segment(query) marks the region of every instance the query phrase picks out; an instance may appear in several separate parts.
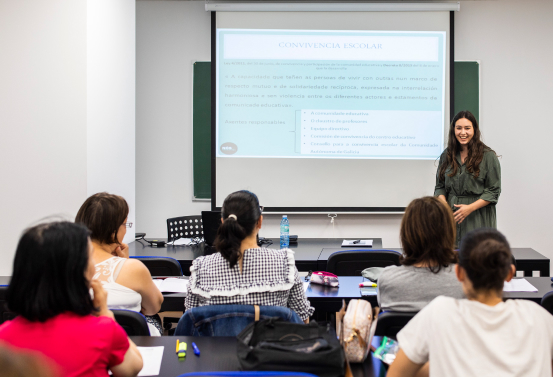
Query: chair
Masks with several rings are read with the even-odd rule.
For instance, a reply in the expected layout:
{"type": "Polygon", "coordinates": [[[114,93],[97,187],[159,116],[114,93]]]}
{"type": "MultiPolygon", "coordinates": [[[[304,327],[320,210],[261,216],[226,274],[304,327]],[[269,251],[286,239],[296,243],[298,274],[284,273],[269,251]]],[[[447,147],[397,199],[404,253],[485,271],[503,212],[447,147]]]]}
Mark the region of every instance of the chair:
{"type": "Polygon", "coordinates": [[[141,313],[129,310],[112,310],[114,314],[116,322],[125,330],[128,336],[150,336],[150,333],[147,322],[145,318],[141,313]]]}
{"type": "Polygon", "coordinates": [[[174,335],[187,336],[236,336],[249,324],[256,320],[255,306],[259,308],[258,319],[265,319],[278,317],[286,321],[294,323],[304,323],[295,312],[289,308],[278,306],[229,305],[209,305],[190,309],[185,312],[179,321],[174,335]]]}
{"type": "Polygon", "coordinates": [[[418,312],[399,312],[387,311],[379,314],[375,332],[375,336],[386,336],[391,338],[396,339],[397,334],[418,312]]]}
{"type": "Polygon", "coordinates": [[[400,264],[400,253],[392,250],[349,250],[347,251],[338,251],[330,255],[327,262],[327,272],[330,272],[339,276],[361,276],[361,272],[366,268],[373,267],[383,267],[400,264]]]}
{"type": "Polygon", "coordinates": [[[549,313],[553,314],[553,291],[546,293],[543,297],[541,301],[541,306],[546,309],[549,313]]]}
{"type": "Polygon", "coordinates": [[[148,269],[152,276],[183,276],[183,272],[180,263],[176,259],[169,257],[145,256],[131,256],[130,258],[136,259],[141,261],[148,269]]]}
{"type": "Polygon", "coordinates": [[[203,226],[201,214],[196,216],[186,216],[171,218],[167,219],[167,235],[168,242],[182,238],[199,238],[203,237],[203,226]]]}
{"type": "Polygon", "coordinates": [[[13,320],[16,316],[16,314],[8,310],[7,305],[6,295],[8,286],[6,285],[2,285],[4,286],[0,286],[0,324],[8,320],[13,320]]]}

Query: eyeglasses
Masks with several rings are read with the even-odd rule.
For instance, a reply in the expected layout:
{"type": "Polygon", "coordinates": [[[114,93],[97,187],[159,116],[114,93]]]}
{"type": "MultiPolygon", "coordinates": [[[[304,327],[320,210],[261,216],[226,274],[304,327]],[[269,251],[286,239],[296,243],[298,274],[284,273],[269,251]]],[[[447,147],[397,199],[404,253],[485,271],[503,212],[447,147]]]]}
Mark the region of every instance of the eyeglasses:
{"type": "Polygon", "coordinates": [[[127,227],[125,228],[132,228],[133,224],[132,222],[128,222],[126,223],[123,224],[127,227]]]}

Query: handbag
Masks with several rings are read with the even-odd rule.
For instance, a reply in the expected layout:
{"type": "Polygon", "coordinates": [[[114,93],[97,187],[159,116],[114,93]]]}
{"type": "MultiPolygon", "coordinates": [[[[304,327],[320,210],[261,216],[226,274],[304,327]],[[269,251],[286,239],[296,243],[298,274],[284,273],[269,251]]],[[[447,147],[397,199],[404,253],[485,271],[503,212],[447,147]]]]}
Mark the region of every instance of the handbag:
{"type": "Polygon", "coordinates": [[[310,274],[310,283],[313,283],[328,286],[334,287],[338,287],[339,283],[338,276],[328,272],[324,271],[316,271],[311,273],[310,274]]]}
{"type": "Polygon", "coordinates": [[[237,336],[238,341],[237,352],[239,362],[242,370],[277,371],[291,371],[312,373],[320,377],[343,376],[345,371],[345,356],[342,346],[338,340],[335,331],[330,325],[320,325],[313,321],[308,324],[297,324],[284,321],[277,318],[271,318],[251,323],[237,336]]]}
{"type": "Polygon", "coordinates": [[[375,332],[379,310],[378,306],[373,309],[370,303],[365,300],[358,300],[352,299],[349,303],[346,310],[345,300],[341,309],[336,315],[336,326],[340,340],[344,347],[347,360],[353,363],[358,363],[363,362],[366,358],[370,349],[370,345],[375,332]]]}

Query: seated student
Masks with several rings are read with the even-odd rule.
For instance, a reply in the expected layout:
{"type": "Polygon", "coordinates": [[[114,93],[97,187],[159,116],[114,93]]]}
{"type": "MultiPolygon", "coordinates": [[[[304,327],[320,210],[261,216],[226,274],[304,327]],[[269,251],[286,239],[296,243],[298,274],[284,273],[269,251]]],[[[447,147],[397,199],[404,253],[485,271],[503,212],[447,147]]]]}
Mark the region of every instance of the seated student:
{"type": "Polygon", "coordinates": [[[553,352],[553,316],[538,304],[528,300],[502,300],[504,281],[510,281],[515,272],[509,245],[504,236],[495,229],[478,229],[466,234],[461,243],[456,274],[468,299],[457,299],[446,297],[438,297],[413,318],[398,334],[400,350],[388,373],[389,377],[422,375],[441,376],[551,376],[553,352]]]}
{"type": "Polygon", "coordinates": [[[257,244],[256,237],[262,225],[263,219],[257,195],[244,190],[235,192],[227,196],[222,205],[222,223],[218,230],[214,245],[218,253],[200,257],[194,260],[190,269],[191,273],[185,305],[186,309],[207,305],[230,304],[281,306],[288,307],[296,312],[306,324],[314,311],[306,297],[295,263],[293,250],[287,249],[275,250],[277,249],[260,248],[257,244]]]}
{"type": "Polygon", "coordinates": [[[14,260],[13,273],[7,293],[7,307],[19,316],[0,325],[0,340],[18,348],[38,351],[58,365],[62,376],[108,376],[108,369],[116,376],[136,376],[142,368],[142,358],[134,343],[128,338],[125,332],[114,320],[113,314],[107,307],[106,294],[100,282],[92,280],[94,268],[88,230],[84,226],[68,222],[53,222],[32,227],[24,232],[18,244],[14,260]],[[90,294],[90,288],[93,292],[94,300],[90,294]]]}
{"type": "Polygon", "coordinates": [[[98,193],[89,197],[80,208],[74,222],[85,224],[91,232],[91,238],[94,251],[93,257],[96,265],[94,279],[100,280],[108,294],[108,308],[113,309],[125,309],[140,312],[145,315],[149,325],[151,335],[158,335],[162,332],[160,320],[157,315],[163,301],[163,295],[153,282],[150,272],[144,264],[138,260],[129,259],[128,246],[122,242],[126,232],[129,207],[124,198],[106,193],[98,193]]]}
{"type": "Polygon", "coordinates": [[[457,257],[454,248],[456,226],[450,209],[438,199],[434,197],[423,197],[412,201],[407,207],[401,223],[400,236],[404,254],[401,260],[401,266],[390,266],[385,268],[378,279],[378,301],[382,311],[419,311],[437,296],[442,295],[457,298],[464,298],[462,287],[455,277],[454,264],[457,257]]]}

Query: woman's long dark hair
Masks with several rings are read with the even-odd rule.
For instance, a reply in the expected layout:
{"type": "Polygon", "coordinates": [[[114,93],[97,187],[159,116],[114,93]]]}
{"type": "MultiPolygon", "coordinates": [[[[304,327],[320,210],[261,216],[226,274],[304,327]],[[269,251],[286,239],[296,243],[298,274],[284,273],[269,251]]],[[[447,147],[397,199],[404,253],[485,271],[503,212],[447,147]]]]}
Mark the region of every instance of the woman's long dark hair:
{"type": "Polygon", "coordinates": [[[64,312],[72,312],[83,316],[93,313],[93,304],[89,291],[89,283],[85,276],[89,259],[89,231],[84,225],[67,222],[53,222],[35,226],[25,230],[19,241],[14,259],[13,274],[7,292],[7,305],[10,310],[31,321],[38,321],[43,322],[64,312]]]}
{"type": "Polygon", "coordinates": [[[76,217],[75,222],[83,224],[91,231],[91,239],[97,242],[107,244],[120,243],[117,239],[117,232],[129,214],[129,208],[125,199],[120,196],[102,192],[93,195],[86,199],[79,210],[76,217]]]}
{"type": "Polygon", "coordinates": [[[467,168],[467,171],[477,177],[479,176],[480,170],[479,166],[483,159],[484,153],[486,151],[494,151],[481,141],[481,134],[478,123],[474,115],[469,110],[463,110],[456,114],[450,125],[448,139],[448,145],[446,151],[446,163],[442,164],[439,174],[440,181],[445,181],[445,173],[447,169],[451,167],[453,171],[449,174],[449,178],[455,176],[460,166],[455,157],[461,150],[461,146],[456,137],[455,136],[455,125],[457,121],[464,118],[471,122],[474,130],[474,134],[467,147],[468,151],[468,155],[465,163],[467,168]]]}
{"type": "Polygon", "coordinates": [[[242,241],[253,232],[261,214],[258,198],[254,193],[246,190],[241,190],[228,195],[224,201],[222,207],[222,217],[223,221],[218,230],[214,245],[217,251],[221,253],[224,258],[228,260],[231,268],[235,266],[241,256],[240,246],[242,241]],[[229,215],[236,215],[236,219],[232,216],[229,215]]]}

